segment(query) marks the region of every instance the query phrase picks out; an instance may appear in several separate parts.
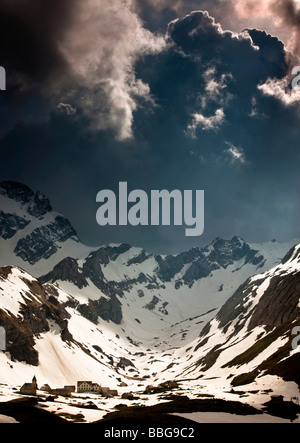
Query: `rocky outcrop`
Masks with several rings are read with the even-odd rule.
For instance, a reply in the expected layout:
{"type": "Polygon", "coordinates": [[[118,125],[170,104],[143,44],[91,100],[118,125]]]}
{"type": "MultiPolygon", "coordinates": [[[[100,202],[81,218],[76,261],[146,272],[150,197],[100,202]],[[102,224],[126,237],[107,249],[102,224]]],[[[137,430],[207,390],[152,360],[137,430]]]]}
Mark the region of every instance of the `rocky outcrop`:
{"type": "Polygon", "coordinates": [[[290,325],[298,318],[300,318],[300,309],[299,305],[300,295],[300,272],[293,272],[295,273],[280,276],[276,276],[272,279],[268,288],[262,296],[258,305],[254,310],[251,316],[249,323],[248,330],[251,330],[258,326],[263,325],[267,332],[271,331],[275,328],[282,327],[283,324],[290,325]]]}
{"type": "Polygon", "coordinates": [[[66,241],[71,238],[76,241],[79,241],[76,232],[68,220],[61,216],[57,216],[54,221],[46,225],[36,229],[30,234],[19,240],[14,251],[16,255],[32,265],[33,265],[38,261],[42,259],[47,259],[57,252],[59,246],[58,244],[66,241]]]}
{"type": "Polygon", "coordinates": [[[33,198],[29,205],[27,210],[30,215],[39,219],[42,219],[44,215],[52,211],[52,207],[48,198],[42,193],[38,191],[33,198]]]}
{"type": "MultiPolygon", "coordinates": [[[[206,249],[206,251],[209,251],[207,258],[212,262],[218,263],[218,265],[226,269],[230,265],[234,264],[234,262],[239,260],[244,259],[246,263],[252,262],[258,251],[250,248],[250,246],[238,237],[233,237],[232,240],[226,240],[218,238],[214,241],[210,250],[206,249]]],[[[257,264],[263,260],[263,257],[257,257],[255,260],[255,264],[257,264]]]]}
{"type": "MultiPolygon", "coordinates": [[[[284,324],[291,324],[300,314],[299,300],[300,298],[300,272],[294,272],[287,275],[275,275],[270,280],[269,286],[264,292],[258,303],[250,313],[247,306],[248,300],[256,296],[260,287],[263,283],[265,279],[258,279],[253,283],[251,279],[248,279],[225,304],[220,310],[217,316],[219,323],[219,327],[226,333],[226,326],[231,325],[234,320],[240,317],[239,329],[243,327],[248,322],[247,330],[250,331],[259,326],[264,326],[267,332],[271,331],[275,328],[282,326],[284,324]]],[[[235,328],[236,334],[239,328],[235,328]]]]}
{"type": "Polygon", "coordinates": [[[23,230],[29,223],[29,221],[25,219],[14,214],[6,213],[2,211],[0,211],[0,237],[1,237],[6,240],[12,238],[19,230],[23,230]]]}
{"type": "Polygon", "coordinates": [[[154,296],[151,301],[151,302],[146,305],[145,308],[151,311],[153,311],[158,303],[159,303],[159,299],[155,296],[154,296]]]}
{"type": "Polygon", "coordinates": [[[209,246],[202,249],[194,248],[187,252],[184,252],[175,256],[168,256],[164,258],[156,255],[156,260],[158,264],[156,271],[158,278],[165,282],[169,282],[178,274],[182,271],[185,265],[190,265],[180,279],[175,282],[178,289],[183,283],[191,287],[197,280],[208,277],[213,271],[222,268],[226,269],[229,266],[240,260],[244,259],[244,265],[249,263],[259,267],[264,261],[264,257],[258,254],[258,251],[253,249],[244,241],[238,237],[234,237],[230,240],[226,240],[218,238],[209,246]]]}
{"type": "Polygon", "coordinates": [[[23,184],[11,181],[4,181],[0,183],[0,194],[18,202],[24,205],[25,204],[29,203],[34,197],[34,192],[27,186],[23,184]]]}
{"type": "Polygon", "coordinates": [[[121,324],[123,317],[122,310],[120,301],[114,296],[111,296],[111,298],[107,299],[103,297],[98,300],[89,300],[88,304],[84,304],[78,305],[77,310],[86,318],[91,321],[95,324],[98,324],[100,318],[106,321],[111,321],[116,324],[121,324]]]}
{"type": "MultiPolygon", "coordinates": [[[[21,361],[33,366],[37,366],[39,361],[37,352],[35,348],[35,338],[44,333],[50,331],[49,323],[51,320],[60,328],[62,341],[72,341],[72,336],[68,329],[68,320],[70,317],[64,306],[59,303],[57,299],[58,294],[55,288],[48,285],[44,286],[36,280],[28,279],[24,273],[25,277],[18,277],[29,288],[22,297],[17,315],[6,310],[0,309],[0,325],[5,329],[7,342],[6,351],[9,352],[13,361],[21,361]]],[[[10,267],[0,268],[0,283],[4,283],[10,278],[13,268],[10,267]]],[[[1,287],[0,293],[6,290],[1,287]]]]}
{"type": "Polygon", "coordinates": [[[42,283],[50,282],[54,283],[59,280],[64,281],[68,281],[72,283],[80,289],[89,285],[82,271],[80,271],[77,261],[75,259],[68,257],[62,261],[54,267],[53,271],[44,276],[40,277],[39,280],[42,283]]]}
{"type": "Polygon", "coordinates": [[[294,381],[300,386],[299,372],[294,365],[299,363],[299,353],[293,353],[295,349],[292,344],[294,328],[300,326],[300,273],[299,269],[300,257],[300,246],[298,245],[290,251],[278,266],[263,274],[248,279],[223,306],[213,321],[209,322],[202,330],[199,342],[194,351],[206,349],[202,356],[197,363],[197,367],[201,367],[201,371],[208,371],[216,365],[220,356],[223,363],[221,368],[230,368],[238,373],[231,380],[232,386],[242,386],[253,382],[264,374],[276,375],[287,381],[294,381]],[[252,371],[245,373],[237,369],[253,362],[252,371]],[[225,364],[224,359],[225,353],[231,358],[225,364]],[[235,345],[238,345],[238,352],[235,351],[235,345]],[[219,340],[214,340],[214,336],[219,337],[219,340]],[[245,346],[241,346],[244,340],[245,346]]]}
{"type": "Polygon", "coordinates": [[[76,232],[68,220],[64,217],[54,212],[49,200],[43,193],[39,192],[34,193],[31,189],[24,185],[19,183],[9,181],[0,183],[0,196],[2,196],[2,207],[0,213],[0,237],[6,240],[11,239],[19,232],[27,228],[24,233],[13,246],[15,255],[31,265],[35,264],[40,260],[47,259],[56,253],[63,243],[70,239],[79,242],[76,232]],[[10,210],[5,210],[6,205],[10,210]]]}
{"type": "Polygon", "coordinates": [[[174,256],[172,255],[165,258],[159,257],[161,256],[156,256],[156,260],[158,264],[157,270],[156,270],[158,278],[160,278],[162,281],[169,282],[182,270],[185,265],[191,263],[201,255],[201,251],[197,248],[194,248],[188,252],[184,252],[178,255],[174,256]]]}
{"type": "Polygon", "coordinates": [[[184,283],[190,286],[196,281],[200,279],[208,277],[212,272],[213,271],[219,269],[220,267],[217,263],[213,262],[210,261],[207,257],[203,256],[202,256],[197,259],[197,260],[193,262],[183,277],[183,279],[184,283]]]}

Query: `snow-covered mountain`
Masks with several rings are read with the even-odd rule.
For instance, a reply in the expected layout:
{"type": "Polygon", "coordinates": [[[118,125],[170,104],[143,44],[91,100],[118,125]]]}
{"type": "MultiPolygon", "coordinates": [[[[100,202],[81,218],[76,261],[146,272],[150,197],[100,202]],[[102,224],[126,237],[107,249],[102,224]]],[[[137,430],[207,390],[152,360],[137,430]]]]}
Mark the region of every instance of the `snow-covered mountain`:
{"type": "Polygon", "coordinates": [[[88,248],[81,244],[74,229],[68,220],[64,216],[53,211],[50,203],[47,197],[43,194],[39,192],[35,193],[25,185],[13,182],[1,182],[0,187],[0,255],[1,265],[13,264],[21,267],[35,275],[47,271],[57,263],[60,259],[65,258],[65,253],[78,255],[85,254],[92,249],[88,248]]]}
{"type": "Polygon", "coordinates": [[[168,256],[153,255],[141,249],[125,244],[90,248],[82,244],[71,224],[64,216],[54,212],[49,201],[42,193],[34,193],[26,186],[11,182],[0,183],[0,305],[0,325],[5,328],[7,335],[7,353],[0,353],[1,383],[20,384],[26,379],[31,379],[33,371],[42,382],[56,384],[75,384],[77,380],[89,379],[109,386],[123,380],[134,389],[144,383],[163,381],[176,377],[191,379],[207,379],[218,377],[225,386],[235,386],[248,382],[256,383],[259,376],[278,376],[286,380],[298,381],[295,371],[288,369],[291,363],[299,369],[299,353],[291,348],[291,330],[299,321],[299,248],[297,239],[284,245],[274,241],[262,244],[249,244],[237,237],[230,240],[216,239],[206,248],[195,248],[180,254],[168,256]]]}
{"type": "Polygon", "coordinates": [[[204,327],[193,351],[197,356],[190,366],[184,370],[184,377],[202,373],[211,374],[231,381],[232,386],[245,386],[270,375],[275,375],[281,377],[286,381],[295,381],[300,388],[300,347],[295,346],[300,340],[300,243],[289,251],[280,264],[269,271],[249,278],[234,294],[219,311],[215,318],[204,327]],[[298,332],[298,340],[294,335],[298,332]]]}
{"type": "Polygon", "coordinates": [[[237,237],[230,240],[217,239],[206,248],[195,248],[177,255],[167,256],[156,256],[138,248],[126,244],[101,246],[96,248],[88,248],[80,242],[75,231],[69,221],[63,216],[54,212],[48,199],[38,191],[35,195],[27,186],[12,182],[0,183],[0,266],[18,266],[43,282],[55,283],[78,299],[78,310],[96,324],[99,318],[119,324],[123,321],[129,321],[134,325],[133,334],[137,324],[142,323],[143,330],[160,331],[162,324],[167,326],[219,309],[242,283],[252,275],[270,268],[280,261],[283,256],[295,243],[281,245],[276,242],[259,245],[251,245],[237,237]]]}

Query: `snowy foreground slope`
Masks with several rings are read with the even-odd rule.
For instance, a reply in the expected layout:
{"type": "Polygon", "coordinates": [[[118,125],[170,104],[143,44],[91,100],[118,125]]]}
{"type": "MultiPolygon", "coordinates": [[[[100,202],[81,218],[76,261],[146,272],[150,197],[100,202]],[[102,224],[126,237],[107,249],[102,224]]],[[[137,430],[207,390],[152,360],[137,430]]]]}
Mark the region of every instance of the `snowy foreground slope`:
{"type": "MultiPolygon", "coordinates": [[[[156,386],[168,380],[175,380],[180,383],[179,393],[189,394],[190,399],[202,395],[213,395],[219,398],[237,399],[232,390],[247,391],[242,401],[262,404],[271,392],[284,395],[286,399],[299,396],[299,381],[300,358],[299,348],[293,349],[293,329],[300,324],[300,242],[296,240],[284,245],[274,241],[266,244],[254,245],[236,237],[231,240],[217,239],[206,248],[198,248],[173,256],[154,256],[141,249],[124,244],[89,248],[83,245],[68,220],[54,212],[47,198],[20,184],[5,181],[0,186],[0,324],[6,331],[6,352],[0,352],[0,383],[6,386],[1,394],[9,397],[13,387],[19,387],[35,375],[40,385],[47,383],[53,386],[76,385],[78,380],[89,380],[122,392],[142,392],[149,385],[156,386]],[[128,386],[120,387],[121,381],[128,386]]],[[[119,403],[121,399],[109,400],[109,408],[119,403]]],[[[158,401],[158,397],[152,396],[149,403],[158,401]]]]}

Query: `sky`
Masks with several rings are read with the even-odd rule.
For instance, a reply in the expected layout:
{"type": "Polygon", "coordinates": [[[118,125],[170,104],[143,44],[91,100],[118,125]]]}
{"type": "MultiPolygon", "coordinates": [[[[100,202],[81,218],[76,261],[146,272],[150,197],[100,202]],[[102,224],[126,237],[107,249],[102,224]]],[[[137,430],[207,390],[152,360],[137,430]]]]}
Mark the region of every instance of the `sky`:
{"type": "Polygon", "coordinates": [[[300,66],[300,2],[292,0],[64,0],[0,0],[0,65],[6,70],[6,91],[0,91],[0,180],[13,180],[45,193],[50,199],[54,209],[68,217],[84,243],[93,246],[110,243],[129,243],[155,253],[175,253],[197,246],[205,246],[217,237],[229,239],[237,235],[250,242],[260,242],[272,240],[286,241],[299,237],[300,88],[291,88],[296,66],[300,66]],[[118,184],[125,181],[129,190],[141,189],[149,194],[151,190],[205,190],[205,228],[202,236],[187,238],[182,226],[99,226],[96,221],[97,204],[96,195],[100,190],[109,189],[118,194],[118,184]]]}

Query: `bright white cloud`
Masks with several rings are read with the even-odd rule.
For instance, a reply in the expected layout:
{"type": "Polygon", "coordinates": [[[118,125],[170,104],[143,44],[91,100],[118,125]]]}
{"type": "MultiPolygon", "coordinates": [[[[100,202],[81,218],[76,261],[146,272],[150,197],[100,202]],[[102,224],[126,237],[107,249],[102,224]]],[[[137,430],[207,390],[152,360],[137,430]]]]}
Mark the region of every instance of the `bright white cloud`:
{"type": "Polygon", "coordinates": [[[224,105],[233,97],[226,90],[229,82],[233,80],[233,76],[231,74],[227,74],[223,73],[219,78],[217,78],[216,71],[216,67],[212,67],[207,69],[203,75],[203,78],[205,82],[204,94],[200,98],[203,109],[204,110],[209,102],[218,103],[224,105]]]}
{"type": "Polygon", "coordinates": [[[76,86],[68,91],[67,96],[63,98],[80,109],[90,122],[91,129],[98,130],[112,129],[119,140],[124,140],[132,137],[133,112],[137,109],[140,100],[152,102],[149,87],[135,76],[134,65],[138,58],[144,55],[160,52],[165,46],[164,38],[153,34],[144,28],[139,18],[133,9],[131,0],[86,0],[78,2],[74,16],[73,23],[67,31],[60,46],[62,52],[70,67],[72,77],[76,86]]]}
{"type": "Polygon", "coordinates": [[[191,124],[187,126],[186,134],[191,137],[195,139],[197,129],[201,129],[204,131],[208,131],[217,130],[225,120],[225,113],[223,108],[219,108],[213,116],[207,117],[200,113],[193,114],[191,124]]]}
{"type": "Polygon", "coordinates": [[[268,79],[266,83],[258,86],[258,89],[263,92],[263,94],[273,97],[279,100],[286,106],[291,106],[295,105],[300,107],[300,89],[291,89],[291,81],[289,77],[286,77],[282,79],[268,79]]]}
{"type": "Polygon", "coordinates": [[[229,155],[231,163],[234,164],[242,164],[246,163],[246,158],[243,149],[239,147],[237,147],[232,144],[228,142],[226,142],[226,144],[228,147],[228,149],[224,152],[229,155]]]}

